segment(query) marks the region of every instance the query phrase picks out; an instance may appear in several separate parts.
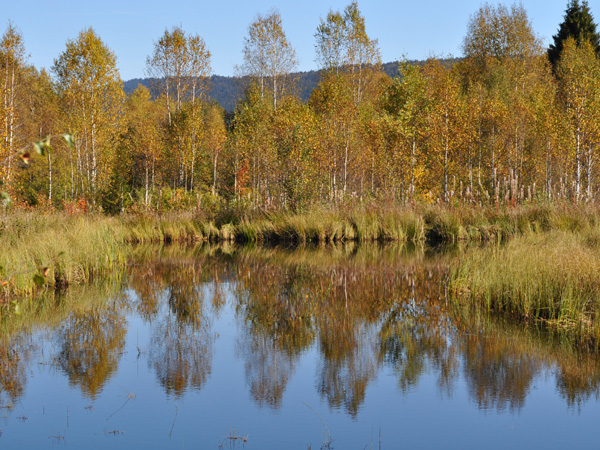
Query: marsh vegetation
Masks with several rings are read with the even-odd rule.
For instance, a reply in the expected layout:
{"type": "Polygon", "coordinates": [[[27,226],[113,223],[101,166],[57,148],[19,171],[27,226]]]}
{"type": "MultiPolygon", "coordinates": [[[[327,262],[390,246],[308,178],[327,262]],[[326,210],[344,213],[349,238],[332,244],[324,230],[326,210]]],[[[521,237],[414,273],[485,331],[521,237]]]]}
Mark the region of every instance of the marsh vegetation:
{"type": "Polygon", "coordinates": [[[449,294],[457,303],[468,307],[479,305],[490,311],[503,312],[524,320],[541,321],[595,338],[599,337],[598,254],[600,247],[600,213],[594,206],[566,204],[558,206],[540,203],[514,208],[451,208],[440,206],[415,206],[403,208],[388,208],[376,205],[333,210],[317,208],[290,214],[221,210],[208,217],[202,210],[156,216],[144,213],[114,217],[99,215],[55,213],[44,214],[26,213],[3,215],[0,221],[0,236],[4,244],[0,251],[0,280],[2,284],[2,315],[19,310],[32,301],[22,297],[67,289],[72,285],[84,285],[123,271],[140,245],[177,243],[190,245],[204,243],[252,244],[269,247],[278,244],[305,247],[335,244],[344,248],[353,248],[358,244],[393,245],[428,249],[442,246],[459,250],[447,263],[449,294]]]}

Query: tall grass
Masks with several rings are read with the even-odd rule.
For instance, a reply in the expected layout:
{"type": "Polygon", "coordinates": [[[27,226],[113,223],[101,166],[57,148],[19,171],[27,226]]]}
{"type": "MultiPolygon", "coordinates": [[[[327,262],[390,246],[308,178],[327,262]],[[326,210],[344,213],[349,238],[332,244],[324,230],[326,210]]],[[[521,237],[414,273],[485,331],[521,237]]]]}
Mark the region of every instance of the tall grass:
{"type": "Polygon", "coordinates": [[[126,239],[126,230],[116,219],[100,216],[70,216],[61,214],[47,215],[39,215],[32,213],[23,213],[3,217],[0,222],[0,239],[2,243],[0,250],[0,278],[8,283],[4,286],[4,294],[31,294],[35,288],[34,275],[42,273],[45,277],[47,283],[57,287],[88,282],[94,275],[115,270],[126,263],[126,248],[123,244],[126,239]]]}
{"type": "Polygon", "coordinates": [[[544,235],[532,233],[511,239],[505,246],[488,246],[463,256],[453,266],[450,272],[450,289],[456,307],[482,307],[486,310],[511,314],[525,319],[540,320],[556,327],[567,329],[583,336],[600,337],[600,250],[598,246],[600,231],[597,227],[576,233],[565,231],[552,231],[544,235]]]}
{"type": "Polygon", "coordinates": [[[281,212],[268,214],[261,218],[253,220],[242,220],[236,227],[236,239],[243,241],[253,241],[257,242],[272,241],[284,241],[300,243],[359,241],[363,242],[386,241],[409,242],[424,242],[426,225],[423,216],[413,209],[407,208],[374,208],[362,207],[333,209],[317,207],[306,211],[292,213],[281,212]]]}
{"type": "Polygon", "coordinates": [[[589,205],[555,204],[536,204],[500,208],[472,206],[453,207],[442,205],[409,205],[403,206],[375,205],[363,205],[337,208],[315,207],[306,211],[267,213],[237,219],[230,216],[228,223],[236,239],[242,241],[262,242],[266,241],[323,242],[359,241],[363,242],[382,241],[442,243],[455,243],[461,241],[488,242],[502,241],[518,235],[532,232],[541,233],[553,230],[581,231],[600,224],[600,211],[589,205]]]}
{"type": "Polygon", "coordinates": [[[267,212],[226,209],[207,212],[196,209],[164,215],[140,213],[109,217],[98,214],[72,215],[61,213],[10,212],[0,216],[0,282],[9,281],[2,289],[4,294],[30,294],[36,287],[32,276],[47,267],[46,281],[48,285],[59,286],[75,283],[84,283],[92,277],[112,270],[126,263],[129,247],[133,244],[167,242],[238,242],[303,244],[307,243],[382,242],[387,241],[412,244],[505,241],[515,236],[562,231],[583,234],[600,243],[600,233],[594,234],[600,223],[600,212],[591,206],[533,204],[506,208],[427,205],[412,205],[362,204],[335,208],[318,206],[302,211],[267,212]]]}

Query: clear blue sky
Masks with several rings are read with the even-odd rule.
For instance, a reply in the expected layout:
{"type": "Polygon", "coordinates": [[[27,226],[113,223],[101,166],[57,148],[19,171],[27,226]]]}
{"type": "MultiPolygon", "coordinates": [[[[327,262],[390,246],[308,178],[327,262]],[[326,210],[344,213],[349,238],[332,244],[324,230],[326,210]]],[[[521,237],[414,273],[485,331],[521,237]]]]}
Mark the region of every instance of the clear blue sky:
{"type": "MultiPolygon", "coordinates": [[[[212,54],[213,73],[220,75],[232,75],[234,66],[241,63],[243,39],[251,22],[258,13],[266,13],[273,7],[279,8],[287,36],[296,50],[300,71],[316,69],[314,46],[314,33],[321,17],[325,17],[329,9],[341,10],[351,1],[325,0],[266,1],[216,0],[114,1],[90,2],[86,0],[18,0],[4,3],[0,9],[0,25],[3,33],[10,19],[23,34],[30,62],[39,68],[51,68],[54,59],[65,49],[66,40],[75,38],[83,28],[91,26],[116,55],[123,80],[143,77],[146,58],[153,50],[153,44],[166,29],[179,24],[186,32],[199,34],[206,42],[212,54]]],[[[368,36],[378,39],[383,61],[387,62],[405,57],[409,59],[424,59],[430,56],[460,56],[468,19],[483,3],[479,0],[449,1],[445,0],[403,1],[385,0],[359,1],[359,7],[365,18],[368,36]]],[[[563,18],[568,0],[523,0],[536,33],[548,44],[563,18]]],[[[600,17],[600,1],[592,0],[590,4],[596,23],[600,17]]]]}

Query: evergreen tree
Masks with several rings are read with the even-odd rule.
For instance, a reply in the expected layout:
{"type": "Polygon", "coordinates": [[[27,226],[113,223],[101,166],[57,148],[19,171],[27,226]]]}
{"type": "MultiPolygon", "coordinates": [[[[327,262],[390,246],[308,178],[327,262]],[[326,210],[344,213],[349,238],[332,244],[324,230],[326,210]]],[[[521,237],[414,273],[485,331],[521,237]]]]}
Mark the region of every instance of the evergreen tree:
{"type": "Polygon", "coordinates": [[[560,24],[558,32],[553,38],[555,42],[548,48],[548,56],[553,68],[556,68],[557,63],[561,56],[565,41],[570,37],[574,38],[578,46],[585,40],[589,41],[592,45],[597,56],[600,57],[600,35],[597,30],[587,1],[583,0],[580,5],[579,0],[570,0],[565,14],[564,21],[560,24]]]}

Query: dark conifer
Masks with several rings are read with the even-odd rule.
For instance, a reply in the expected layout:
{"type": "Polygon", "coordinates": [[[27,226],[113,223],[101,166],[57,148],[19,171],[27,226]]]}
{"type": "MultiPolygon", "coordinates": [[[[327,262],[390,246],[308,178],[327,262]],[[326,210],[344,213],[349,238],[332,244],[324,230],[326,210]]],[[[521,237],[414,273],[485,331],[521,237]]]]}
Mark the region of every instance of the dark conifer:
{"type": "Polygon", "coordinates": [[[557,34],[553,36],[554,42],[548,49],[548,57],[554,69],[561,55],[565,41],[570,37],[574,38],[579,46],[584,39],[590,41],[595,50],[596,55],[600,57],[600,35],[597,30],[596,26],[587,1],[583,0],[580,5],[579,0],[570,0],[566,10],[564,19],[560,26],[557,34]]]}

